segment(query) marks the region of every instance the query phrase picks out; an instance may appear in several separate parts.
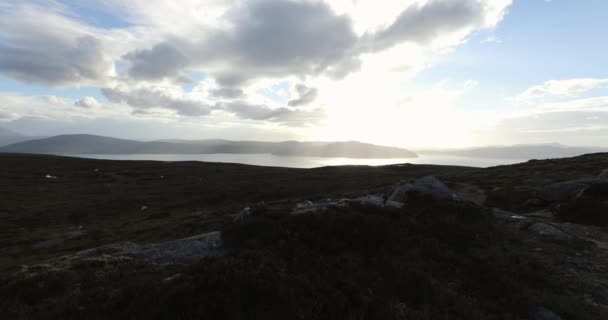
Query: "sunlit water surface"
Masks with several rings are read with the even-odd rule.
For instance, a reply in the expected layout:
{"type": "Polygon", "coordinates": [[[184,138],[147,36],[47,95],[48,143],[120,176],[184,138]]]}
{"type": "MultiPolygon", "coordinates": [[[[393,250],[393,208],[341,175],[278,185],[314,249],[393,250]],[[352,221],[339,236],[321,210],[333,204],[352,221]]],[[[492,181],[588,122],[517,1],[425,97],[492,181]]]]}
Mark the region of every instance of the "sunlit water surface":
{"type": "Polygon", "coordinates": [[[523,159],[497,159],[442,155],[421,155],[417,158],[368,159],[346,158],[333,158],[290,156],[283,156],[268,154],[86,154],[82,155],[71,155],[79,157],[97,159],[122,160],[144,160],[167,161],[198,161],[211,162],[234,163],[265,166],[301,168],[311,168],[327,166],[354,165],[368,165],[373,166],[410,163],[415,164],[425,164],[448,165],[480,167],[486,167],[524,162],[527,160],[523,159]]]}

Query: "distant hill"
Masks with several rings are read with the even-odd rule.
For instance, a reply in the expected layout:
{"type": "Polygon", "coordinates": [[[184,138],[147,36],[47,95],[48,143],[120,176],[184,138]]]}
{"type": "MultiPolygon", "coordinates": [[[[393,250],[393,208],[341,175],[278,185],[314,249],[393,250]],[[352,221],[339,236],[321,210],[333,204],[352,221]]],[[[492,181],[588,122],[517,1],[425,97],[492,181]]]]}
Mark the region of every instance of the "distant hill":
{"type": "Polygon", "coordinates": [[[440,154],[482,158],[511,159],[540,159],[561,158],[579,156],[585,154],[601,152],[607,152],[608,148],[574,147],[570,147],[555,143],[548,144],[531,144],[507,146],[494,146],[460,149],[430,150],[419,150],[418,153],[423,154],[440,154]]]}
{"type": "Polygon", "coordinates": [[[18,133],[12,131],[7,129],[3,128],[0,127],[0,147],[29,140],[33,139],[35,137],[29,137],[25,135],[18,133]]]}
{"type": "Polygon", "coordinates": [[[199,140],[195,141],[179,140],[140,141],[90,135],[61,135],[48,138],[33,140],[17,143],[0,148],[0,152],[13,153],[64,154],[206,154],[229,153],[254,154],[265,154],[326,157],[362,158],[413,158],[418,156],[413,152],[405,149],[375,145],[352,141],[348,142],[300,142],[294,141],[274,142],[212,140],[199,140]]]}

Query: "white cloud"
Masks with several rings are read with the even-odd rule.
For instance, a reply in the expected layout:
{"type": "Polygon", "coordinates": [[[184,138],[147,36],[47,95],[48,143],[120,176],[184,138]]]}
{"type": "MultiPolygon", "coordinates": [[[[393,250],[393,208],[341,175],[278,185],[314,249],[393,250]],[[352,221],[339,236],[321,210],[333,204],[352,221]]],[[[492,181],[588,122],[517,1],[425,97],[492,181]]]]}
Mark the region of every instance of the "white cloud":
{"type": "Polygon", "coordinates": [[[543,83],[543,84],[532,86],[516,96],[513,100],[520,101],[528,101],[538,99],[556,97],[572,97],[600,87],[608,85],[608,79],[594,78],[575,78],[577,79],[557,80],[550,80],[543,83]]]}
{"type": "Polygon", "coordinates": [[[495,35],[491,35],[480,41],[481,44],[495,43],[498,44],[502,43],[502,40],[495,35]]]}
{"type": "MultiPolygon", "coordinates": [[[[438,86],[425,89],[411,89],[402,84],[430,65],[435,59],[463,43],[477,30],[494,28],[502,19],[512,0],[357,0],[206,0],[163,1],[159,0],[90,0],[91,8],[100,8],[131,24],[127,27],[113,28],[95,27],[66,6],[57,5],[48,9],[31,3],[15,0],[0,10],[0,73],[20,81],[58,86],[96,85],[102,89],[109,102],[101,108],[94,98],[88,97],[56,106],[51,114],[44,111],[40,98],[24,98],[11,105],[25,105],[25,99],[37,107],[10,108],[18,115],[33,114],[58,117],[60,111],[69,116],[92,116],[114,112],[131,117],[155,117],[226,124],[243,123],[262,126],[315,124],[321,126],[328,122],[332,125],[313,133],[321,139],[333,138],[337,132],[351,132],[355,137],[365,124],[372,125],[378,137],[397,145],[399,138],[394,133],[406,120],[408,133],[425,129],[424,120],[454,127],[454,113],[450,109],[462,91],[474,89],[477,83],[470,81],[456,89],[438,86]],[[204,74],[204,79],[188,93],[181,86],[194,71],[204,74]],[[285,83],[291,92],[280,88],[273,99],[258,93],[285,83]],[[450,116],[445,121],[436,119],[439,112],[450,116]]],[[[431,140],[441,142],[446,137],[434,136],[431,140]]]]}
{"type": "Polygon", "coordinates": [[[89,96],[85,96],[79,100],[74,103],[77,106],[84,108],[90,109],[94,108],[98,108],[102,105],[93,97],[89,96]]]}
{"type": "Polygon", "coordinates": [[[93,103],[92,97],[86,97],[77,101],[54,96],[32,96],[7,92],[0,92],[0,104],[5,115],[10,115],[10,121],[30,117],[41,118],[49,120],[61,120],[102,117],[115,116],[128,118],[130,108],[126,108],[116,105],[105,108],[94,107],[90,108],[84,108],[80,105],[85,101],[90,104],[93,103]]]}

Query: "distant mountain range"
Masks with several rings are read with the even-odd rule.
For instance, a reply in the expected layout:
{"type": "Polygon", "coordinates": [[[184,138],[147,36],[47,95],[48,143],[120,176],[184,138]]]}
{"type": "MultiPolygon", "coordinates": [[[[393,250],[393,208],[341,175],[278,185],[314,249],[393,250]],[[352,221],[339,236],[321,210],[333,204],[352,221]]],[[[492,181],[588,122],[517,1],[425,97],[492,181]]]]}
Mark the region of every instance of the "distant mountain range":
{"type": "Polygon", "coordinates": [[[7,129],[3,128],[0,127],[0,147],[29,140],[34,139],[36,139],[36,137],[32,137],[17,133],[7,129]]]}
{"type": "Polygon", "coordinates": [[[529,144],[506,146],[494,146],[480,147],[461,149],[427,150],[416,150],[417,153],[423,155],[450,155],[470,157],[481,158],[508,159],[526,160],[533,159],[542,159],[559,158],[579,156],[585,154],[601,152],[608,152],[608,148],[576,147],[565,146],[557,143],[552,143],[548,144],[529,144]]]}
{"type": "Polygon", "coordinates": [[[100,136],[79,134],[81,135],[62,135],[41,139],[31,140],[13,144],[0,148],[0,152],[9,153],[67,154],[205,154],[216,154],[220,153],[239,154],[267,154],[297,156],[359,158],[413,158],[417,157],[416,153],[405,149],[375,145],[352,141],[348,142],[300,142],[294,141],[274,142],[212,140],[175,140],[141,141],[121,139],[100,136]]]}
{"type": "Polygon", "coordinates": [[[529,144],[506,146],[490,146],[459,149],[421,150],[411,151],[406,149],[369,144],[354,141],[344,142],[307,142],[287,141],[281,142],[235,141],[217,139],[201,140],[185,140],[175,139],[169,140],[143,141],[113,138],[86,134],[62,135],[46,138],[30,137],[0,127],[0,152],[77,155],[82,154],[236,154],[266,154],[300,156],[358,158],[414,158],[418,155],[444,155],[483,158],[524,160],[572,157],[591,153],[608,152],[608,148],[576,147],[565,146],[557,143],[543,144],[529,144]]]}

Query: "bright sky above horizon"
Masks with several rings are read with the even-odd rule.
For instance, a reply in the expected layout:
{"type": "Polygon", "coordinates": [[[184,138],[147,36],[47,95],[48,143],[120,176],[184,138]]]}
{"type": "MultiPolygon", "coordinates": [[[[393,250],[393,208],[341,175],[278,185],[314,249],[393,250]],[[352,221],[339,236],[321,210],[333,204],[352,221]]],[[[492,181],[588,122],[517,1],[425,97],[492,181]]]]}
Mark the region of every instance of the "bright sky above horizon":
{"type": "Polygon", "coordinates": [[[29,135],[84,133],[139,139],[179,138],[184,139],[287,140],[352,140],[411,148],[438,148],[483,145],[559,142],[568,145],[608,147],[608,69],[607,58],[608,1],[598,0],[239,0],[81,0],[0,0],[0,126],[29,135]]]}

